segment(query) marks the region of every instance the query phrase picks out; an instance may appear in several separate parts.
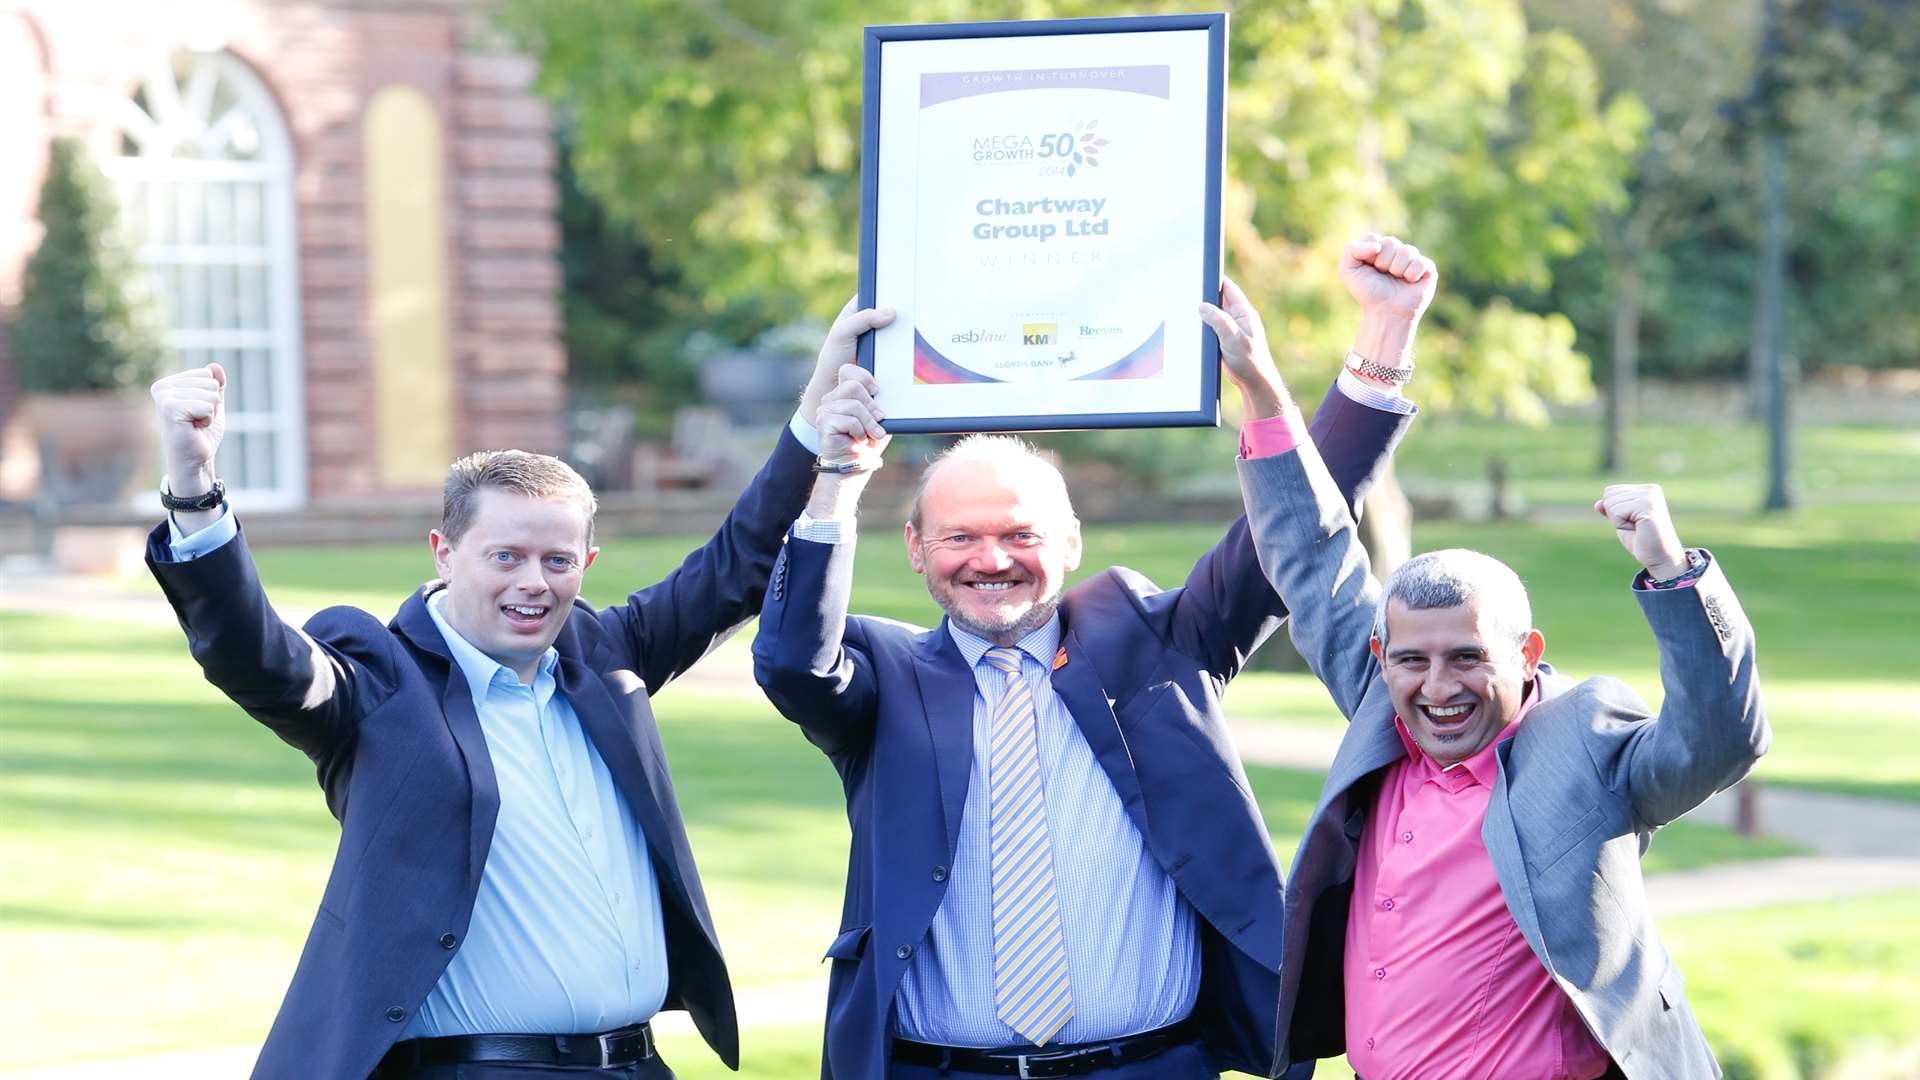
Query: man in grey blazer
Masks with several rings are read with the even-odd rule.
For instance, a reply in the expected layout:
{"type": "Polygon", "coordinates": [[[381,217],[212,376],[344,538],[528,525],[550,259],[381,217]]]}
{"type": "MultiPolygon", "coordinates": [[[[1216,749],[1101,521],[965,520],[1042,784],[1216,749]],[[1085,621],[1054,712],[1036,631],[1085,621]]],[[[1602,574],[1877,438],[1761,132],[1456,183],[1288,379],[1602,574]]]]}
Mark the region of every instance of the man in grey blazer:
{"type": "Polygon", "coordinates": [[[1632,588],[1659,646],[1665,701],[1657,713],[1621,681],[1603,677],[1577,683],[1551,670],[1519,579],[1500,562],[1473,552],[1434,552],[1407,563],[1383,587],[1372,575],[1348,511],[1310,441],[1292,452],[1239,463],[1261,565],[1289,610],[1292,638],[1350,722],[1288,877],[1278,1040],[1295,1062],[1345,1053],[1363,1078],[1711,1078],[1720,1074],[1648,910],[1639,860],[1656,830],[1746,774],[1770,740],[1757,689],[1753,633],[1718,564],[1706,550],[1682,548],[1657,485],[1615,485],[1595,505],[1642,568],[1632,588]]]}

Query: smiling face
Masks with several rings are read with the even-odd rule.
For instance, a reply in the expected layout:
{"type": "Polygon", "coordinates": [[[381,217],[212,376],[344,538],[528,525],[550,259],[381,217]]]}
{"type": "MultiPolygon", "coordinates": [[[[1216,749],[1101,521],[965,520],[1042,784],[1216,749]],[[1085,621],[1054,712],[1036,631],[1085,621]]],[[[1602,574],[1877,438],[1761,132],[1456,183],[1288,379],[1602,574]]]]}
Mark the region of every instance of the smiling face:
{"type": "Polygon", "coordinates": [[[1540,631],[1528,629],[1520,640],[1498,620],[1483,618],[1480,602],[1417,610],[1392,599],[1386,609],[1386,645],[1376,635],[1371,644],[1397,712],[1420,749],[1443,766],[1467,759],[1488,746],[1517,715],[1545,647],[1540,631]]]}
{"type": "Polygon", "coordinates": [[[905,538],[912,569],[926,577],[930,595],[956,626],[1001,645],[1012,645],[1048,620],[1057,606],[1066,575],[1080,565],[1081,537],[1058,473],[1037,459],[975,459],[956,457],[943,461],[925,483],[918,502],[917,522],[906,525],[905,538]]]}
{"type": "Polygon", "coordinates": [[[557,638],[597,550],[588,546],[588,510],[578,499],[567,497],[533,497],[495,487],[483,487],[473,493],[473,519],[459,536],[450,538],[437,529],[429,535],[438,575],[447,585],[441,613],[454,630],[476,648],[530,684],[539,659],[557,638]]]}

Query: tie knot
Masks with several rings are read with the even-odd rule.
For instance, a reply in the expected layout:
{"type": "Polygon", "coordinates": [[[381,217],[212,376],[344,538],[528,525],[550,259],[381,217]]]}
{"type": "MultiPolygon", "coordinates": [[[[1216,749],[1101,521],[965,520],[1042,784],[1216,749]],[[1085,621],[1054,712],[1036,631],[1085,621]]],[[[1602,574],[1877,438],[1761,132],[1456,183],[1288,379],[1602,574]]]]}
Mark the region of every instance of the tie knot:
{"type": "Polygon", "coordinates": [[[1009,674],[1018,674],[1020,667],[1019,650],[1011,647],[995,647],[988,650],[982,657],[983,661],[993,667],[1009,674]]]}

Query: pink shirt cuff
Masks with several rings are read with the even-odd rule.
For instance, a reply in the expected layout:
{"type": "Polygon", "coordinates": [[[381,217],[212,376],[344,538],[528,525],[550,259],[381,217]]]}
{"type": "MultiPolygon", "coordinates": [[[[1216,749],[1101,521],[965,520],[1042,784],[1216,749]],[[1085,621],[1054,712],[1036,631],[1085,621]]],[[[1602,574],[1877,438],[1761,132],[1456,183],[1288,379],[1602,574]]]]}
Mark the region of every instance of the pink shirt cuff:
{"type": "Polygon", "coordinates": [[[1244,422],[1241,429],[1241,457],[1248,459],[1275,456],[1288,452],[1308,441],[1307,427],[1297,407],[1289,403],[1278,416],[1244,422]]]}

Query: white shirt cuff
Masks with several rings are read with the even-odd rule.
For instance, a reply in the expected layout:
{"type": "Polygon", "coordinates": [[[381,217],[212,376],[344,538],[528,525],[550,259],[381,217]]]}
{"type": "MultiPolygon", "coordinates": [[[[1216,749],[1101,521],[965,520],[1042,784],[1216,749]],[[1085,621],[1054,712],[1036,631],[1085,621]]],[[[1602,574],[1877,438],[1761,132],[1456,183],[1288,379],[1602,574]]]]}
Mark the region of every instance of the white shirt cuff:
{"type": "Polygon", "coordinates": [[[820,443],[818,434],[813,424],[801,416],[797,409],[789,425],[789,429],[797,440],[804,448],[817,457],[820,452],[820,443]]]}
{"type": "Polygon", "coordinates": [[[815,519],[804,510],[792,527],[792,537],[818,543],[837,545],[844,541],[853,522],[834,519],[815,519]]]}
{"type": "Polygon", "coordinates": [[[1411,415],[1417,411],[1417,406],[1404,397],[1398,385],[1389,389],[1355,375],[1351,369],[1343,367],[1337,379],[1337,385],[1342,393],[1356,403],[1373,408],[1402,415],[1411,415]]]}
{"type": "Polygon", "coordinates": [[[186,562],[208,554],[230,542],[237,534],[237,521],[226,502],[219,507],[219,517],[212,523],[190,534],[183,534],[177,521],[170,512],[167,516],[171,554],[176,562],[186,562]]]}

